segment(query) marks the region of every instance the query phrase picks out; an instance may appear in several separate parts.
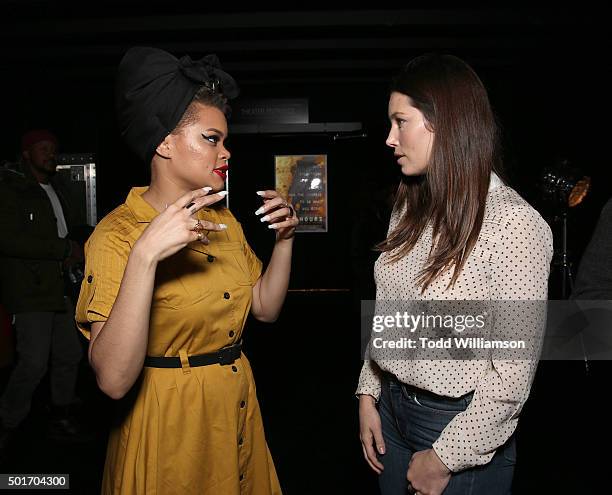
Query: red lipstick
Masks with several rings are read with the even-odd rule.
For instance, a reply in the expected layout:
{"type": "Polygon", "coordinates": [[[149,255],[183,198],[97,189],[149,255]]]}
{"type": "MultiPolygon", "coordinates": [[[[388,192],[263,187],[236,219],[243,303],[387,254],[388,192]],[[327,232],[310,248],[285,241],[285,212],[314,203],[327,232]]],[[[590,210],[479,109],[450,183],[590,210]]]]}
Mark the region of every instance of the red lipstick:
{"type": "Polygon", "coordinates": [[[229,164],[228,166],[227,164],[220,167],[213,169],[213,172],[220,176],[224,181],[228,175],[226,173],[229,168],[229,164]]]}

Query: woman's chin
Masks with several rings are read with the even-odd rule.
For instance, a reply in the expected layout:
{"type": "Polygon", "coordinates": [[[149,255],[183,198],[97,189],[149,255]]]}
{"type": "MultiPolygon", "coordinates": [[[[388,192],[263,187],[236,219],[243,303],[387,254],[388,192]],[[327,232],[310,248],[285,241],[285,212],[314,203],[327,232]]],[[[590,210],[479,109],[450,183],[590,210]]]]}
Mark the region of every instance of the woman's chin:
{"type": "Polygon", "coordinates": [[[420,176],[425,174],[426,172],[426,167],[422,168],[414,165],[415,164],[403,164],[401,167],[401,173],[406,176],[420,176]]]}
{"type": "Polygon", "coordinates": [[[402,165],[401,168],[401,173],[406,176],[412,176],[417,175],[417,171],[416,171],[415,167],[414,167],[410,165],[402,165]]]}
{"type": "Polygon", "coordinates": [[[223,180],[219,179],[219,180],[210,181],[209,185],[208,183],[207,185],[212,188],[212,193],[215,193],[221,191],[225,189],[225,183],[223,180]]]}
{"type": "Polygon", "coordinates": [[[211,193],[215,193],[221,191],[225,189],[225,182],[221,178],[217,177],[211,177],[204,181],[199,182],[198,187],[202,188],[207,187],[211,187],[211,193]]]}

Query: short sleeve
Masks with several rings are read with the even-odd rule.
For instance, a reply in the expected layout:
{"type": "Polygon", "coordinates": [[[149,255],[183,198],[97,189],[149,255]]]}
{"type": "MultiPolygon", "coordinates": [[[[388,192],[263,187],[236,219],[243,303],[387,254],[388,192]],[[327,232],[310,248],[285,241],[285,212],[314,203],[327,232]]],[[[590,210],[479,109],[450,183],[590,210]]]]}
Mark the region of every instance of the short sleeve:
{"type": "Polygon", "coordinates": [[[243,238],[243,247],[245,254],[246,259],[249,272],[249,279],[252,286],[256,284],[262,273],[263,264],[254,252],[244,237],[243,238]]]}
{"type": "Polygon", "coordinates": [[[120,287],[130,250],[129,243],[125,240],[120,239],[117,234],[104,229],[97,228],[85,245],[85,272],[76,309],[76,325],[86,338],[90,339],[90,325],[94,322],[105,322],[109,316],[120,287]]]}

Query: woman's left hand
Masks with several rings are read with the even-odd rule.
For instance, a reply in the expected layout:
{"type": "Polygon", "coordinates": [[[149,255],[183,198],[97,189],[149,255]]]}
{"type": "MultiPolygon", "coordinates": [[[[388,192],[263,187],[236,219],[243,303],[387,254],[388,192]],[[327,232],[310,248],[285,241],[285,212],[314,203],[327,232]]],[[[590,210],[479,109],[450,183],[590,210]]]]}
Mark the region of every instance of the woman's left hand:
{"type": "Polygon", "coordinates": [[[299,222],[294,209],[276,190],[266,190],[257,192],[264,200],[264,205],[256,211],[256,215],[264,215],[259,219],[263,222],[268,222],[268,227],[272,229],[276,230],[276,237],[277,241],[291,239],[295,233],[295,229],[299,222]]]}
{"type": "Polygon", "coordinates": [[[428,495],[441,495],[446,488],[450,480],[452,473],[440,459],[433,448],[422,451],[418,451],[413,454],[410,460],[407,475],[409,487],[408,493],[428,495]]]}

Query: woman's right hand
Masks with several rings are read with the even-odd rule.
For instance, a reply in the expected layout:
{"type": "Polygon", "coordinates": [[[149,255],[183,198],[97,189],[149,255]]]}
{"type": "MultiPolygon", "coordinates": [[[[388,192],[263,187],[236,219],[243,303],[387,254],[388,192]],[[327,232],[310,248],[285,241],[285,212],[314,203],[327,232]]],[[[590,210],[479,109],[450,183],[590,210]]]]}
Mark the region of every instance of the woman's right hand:
{"type": "Polygon", "coordinates": [[[384,468],[382,464],[378,459],[377,452],[381,454],[385,454],[385,447],[382,432],[381,421],[379,413],[375,405],[375,400],[373,396],[363,394],[359,396],[360,438],[362,445],[364,456],[371,468],[379,475],[384,468]]]}
{"type": "MultiPolygon", "coordinates": [[[[208,245],[208,238],[202,233],[200,238],[197,231],[193,229],[198,219],[193,215],[202,208],[217,202],[225,197],[225,191],[208,195],[209,189],[198,189],[184,195],[157,216],[143,232],[137,242],[138,247],[150,257],[152,261],[158,262],[174,254],[191,242],[198,241],[208,245]]],[[[201,220],[201,231],[221,231],[227,228],[224,224],[218,224],[207,221],[201,220]]]]}

